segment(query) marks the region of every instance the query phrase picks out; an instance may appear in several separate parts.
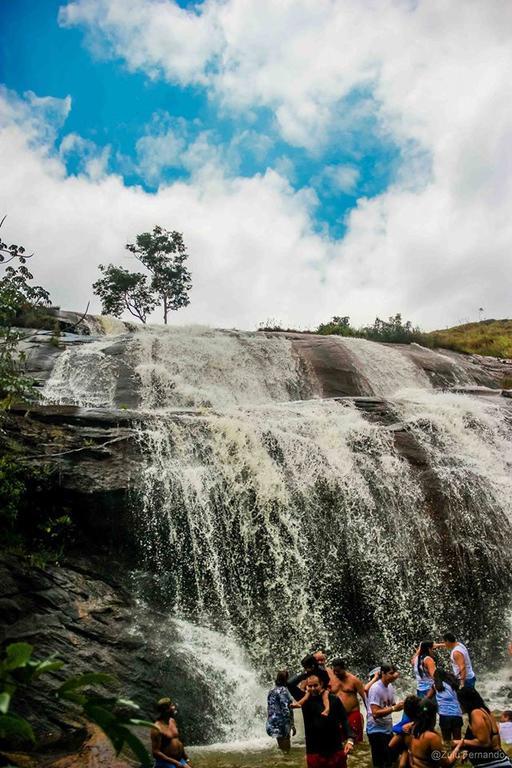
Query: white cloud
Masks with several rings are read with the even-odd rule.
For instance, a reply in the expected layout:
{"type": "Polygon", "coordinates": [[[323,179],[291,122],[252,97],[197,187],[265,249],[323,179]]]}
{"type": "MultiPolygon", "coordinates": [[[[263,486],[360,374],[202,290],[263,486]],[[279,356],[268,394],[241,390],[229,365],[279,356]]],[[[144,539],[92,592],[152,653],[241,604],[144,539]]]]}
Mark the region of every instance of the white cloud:
{"type": "Polygon", "coordinates": [[[186,84],[193,82],[207,82],[206,67],[219,48],[220,40],[217,28],[215,4],[205,3],[199,13],[182,9],[172,2],[129,0],[87,0],[83,2],[71,2],[59,9],[59,23],[65,27],[85,25],[89,32],[89,41],[94,51],[100,55],[123,57],[131,71],[144,70],[152,79],[163,74],[171,81],[186,84]]]}
{"type": "Polygon", "coordinates": [[[110,146],[100,147],[90,140],[86,139],[75,133],[65,134],[59,146],[59,156],[65,161],[72,157],[76,158],[77,162],[78,171],[87,175],[92,179],[98,179],[106,174],[111,150],[110,146]]]}
{"type": "Polygon", "coordinates": [[[396,183],[377,198],[360,200],[350,215],[346,237],[336,244],[312,233],[312,193],[294,194],[280,174],[270,172],[252,179],[227,178],[207,132],[186,148],[196,169],[191,183],[163,186],[155,196],[125,186],[118,177],[66,179],[62,163],[49,157],[43,145],[27,147],[26,134],[38,133],[11,114],[3,135],[7,165],[1,182],[16,210],[16,237],[34,249],[42,239],[52,285],[68,274],[72,288],[56,288],[63,300],[84,305],[87,291],[71,278],[82,264],[85,286],[93,282],[95,262],[121,258],[122,244],[137,232],[156,223],[182,229],[190,242],[196,287],[191,308],[181,318],[249,326],[266,317],[279,316],[285,324],[312,324],[332,314],[350,314],[357,323],[400,311],[415,321],[435,328],[468,316],[482,304],[490,316],[510,315],[510,264],[512,184],[511,162],[512,114],[508,97],[512,67],[512,4],[505,0],[423,0],[279,0],[207,0],[194,11],[184,11],[168,0],[76,0],[61,11],[61,23],[82,25],[130,67],[183,83],[203,83],[226,110],[250,110],[261,105],[272,109],[284,138],[313,150],[340,126],[348,133],[371,117],[382,134],[402,147],[403,164],[396,183]],[[58,210],[59,227],[50,221],[58,210]],[[66,230],[60,246],[59,226],[66,230]],[[353,99],[358,88],[365,97],[353,99]]]}
{"type": "Polygon", "coordinates": [[[84,175],[67,177],[61,160],[31,149],[21,125],[11,125],[0,133],[5,156],[2,172],[2,207],[8,214],[6,234],[36,252],[32,266],[37,281],[50,288],[53,301],[67,308],[83,309],[91,298],[91,310],[99,310],[99,303],[91,296],[91,284],[98,277],[97,264],[112,261],[129,267],[130,257],[123,247],[139,232],[149,230],[156,224],[183,231],[190,253],[194,287],[191,307],[176,314],[177,322],[204,322],[229,326],[253,327],[264,318],[277,313],[284,318],[302,315],[297,306],[313,306],[321,286],[317,266],[325,257],[325,243],[311,232],[310,217],[311,196],[307,193],[295,193],[283,178],[273,172],[250,179],[226,178],[219,169],[207,169],[190,183],[174,183],[151,195],[138,187],[126,187],[120,177],[109,175],[94,180],[84,175]]]}
{"type": "Polygon", "coordinates": [[[351,194],[355,191],[360,175],[359,170],[353,166],[342,164],[327,166],[323,171],[319,180],[319,183],[323,184],[330,188],[335,192],[341,192],[347,194],[351,194]]]}
{"type": "Polygon", "coordinates": [[[7,128],[14,126],[20,126],[29,140],[42,146],[51,146],[55,139],[58,131],[63,125],[71,109],[71,99],[69,95],[62,99],[49,96],[40,97],[31,91],[25,92],[23,99],[19,98],[0,83],[0,128],[7,128]]]}

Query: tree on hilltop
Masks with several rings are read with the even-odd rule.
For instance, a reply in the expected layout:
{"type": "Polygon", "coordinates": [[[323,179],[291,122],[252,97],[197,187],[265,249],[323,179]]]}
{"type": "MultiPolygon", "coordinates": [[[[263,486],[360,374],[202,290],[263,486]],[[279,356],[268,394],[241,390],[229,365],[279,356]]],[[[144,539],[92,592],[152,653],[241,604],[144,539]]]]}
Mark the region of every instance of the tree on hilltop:
{"type": "Polygon", "coordinates": [[[182,234],[175,231],[168,231],[156,225],[152,232],[147,232],[137,235],[135,243],[129,243],[125,246],[147,270],[148,274],[135,273],[112,264],[98,267],[105,275],[93,284],[93,292],[101,298],[103,312],[118,317],[126,310],[145,323],[148,315],[158,306],[162,306],[164,323],[167,324],[168,314],[191,303],[188,294],[192,286],[190,273],[185,263],[188,257],[182,234]]]}
{"type": "Polygon", "coordinates": [[[188,294],[192,286],[190,273],[185,263],[188,257],[182,234],[176,231],[168,231],[159,226],[154,226],[152,233],[148,232],[137,235],[135,244],[127,244],[126,248],[144,265],[151,275],[151,289],[158,298],[163,307],[163,323],[167,324],[168,313],[188,305],[190,301],[188,294]]]}
{"type": "Polygon", "coordinates": [[[109,264],[108,266],[98,265],[104,276],[96,281],[93,285],[93,292],[100,297],[102,304],[102,312],[118,317],[126,310],[144,324],[146,323],[147,315],[151,313],[157,305],[148,283],[147,276],[141,273],[132,273],[124,268],[109,264]]]}

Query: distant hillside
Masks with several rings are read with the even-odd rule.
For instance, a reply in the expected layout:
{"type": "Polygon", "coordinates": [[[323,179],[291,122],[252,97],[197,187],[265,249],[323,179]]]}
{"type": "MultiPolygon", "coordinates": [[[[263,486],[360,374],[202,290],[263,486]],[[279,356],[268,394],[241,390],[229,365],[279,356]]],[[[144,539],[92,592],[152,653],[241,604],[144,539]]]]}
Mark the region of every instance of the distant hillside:
{"type": "Polygon", "coordinates": [[[502,358],[512,358],[512,319],[506,319],[498,320],[490,319],[479,322],[470,323],[443,330],[438,330],[424,334],[429,344],[435,347],[443,347],[466,353],[492,356],[502,358]]]}

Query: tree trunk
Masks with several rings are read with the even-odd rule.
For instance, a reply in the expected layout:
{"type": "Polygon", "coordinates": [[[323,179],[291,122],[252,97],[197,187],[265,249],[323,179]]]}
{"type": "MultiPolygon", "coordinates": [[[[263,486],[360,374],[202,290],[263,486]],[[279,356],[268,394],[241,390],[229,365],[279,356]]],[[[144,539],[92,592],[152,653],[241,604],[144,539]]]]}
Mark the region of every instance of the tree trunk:
{"type": "Polygon", "coordinates": [[[164,320],[164,324],[168,325],[167,324],[167,314],[168,316],[167,300],[165,296],[163,298],[163,302],[164,320]]]}

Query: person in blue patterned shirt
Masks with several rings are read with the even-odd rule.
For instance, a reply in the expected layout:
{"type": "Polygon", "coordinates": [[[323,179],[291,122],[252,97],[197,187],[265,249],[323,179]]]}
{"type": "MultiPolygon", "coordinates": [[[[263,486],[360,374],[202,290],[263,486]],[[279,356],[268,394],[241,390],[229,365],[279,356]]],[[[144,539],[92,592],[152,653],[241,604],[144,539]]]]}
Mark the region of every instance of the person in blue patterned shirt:
{"type": "Polygon", "coordinates": [[[266,726],[266,731],[269,736],[276,739],[279,749],[286,753],[290,751],[290,734],[295,735],[295,729],[293,715],[293,711],[291,707],[293,700],[287,687],[288,677],[288,670],[282,670],[277,673],[275,683],[275,687],[270,690],[267,697],[268,709],[268,714],[266,726]]]}

